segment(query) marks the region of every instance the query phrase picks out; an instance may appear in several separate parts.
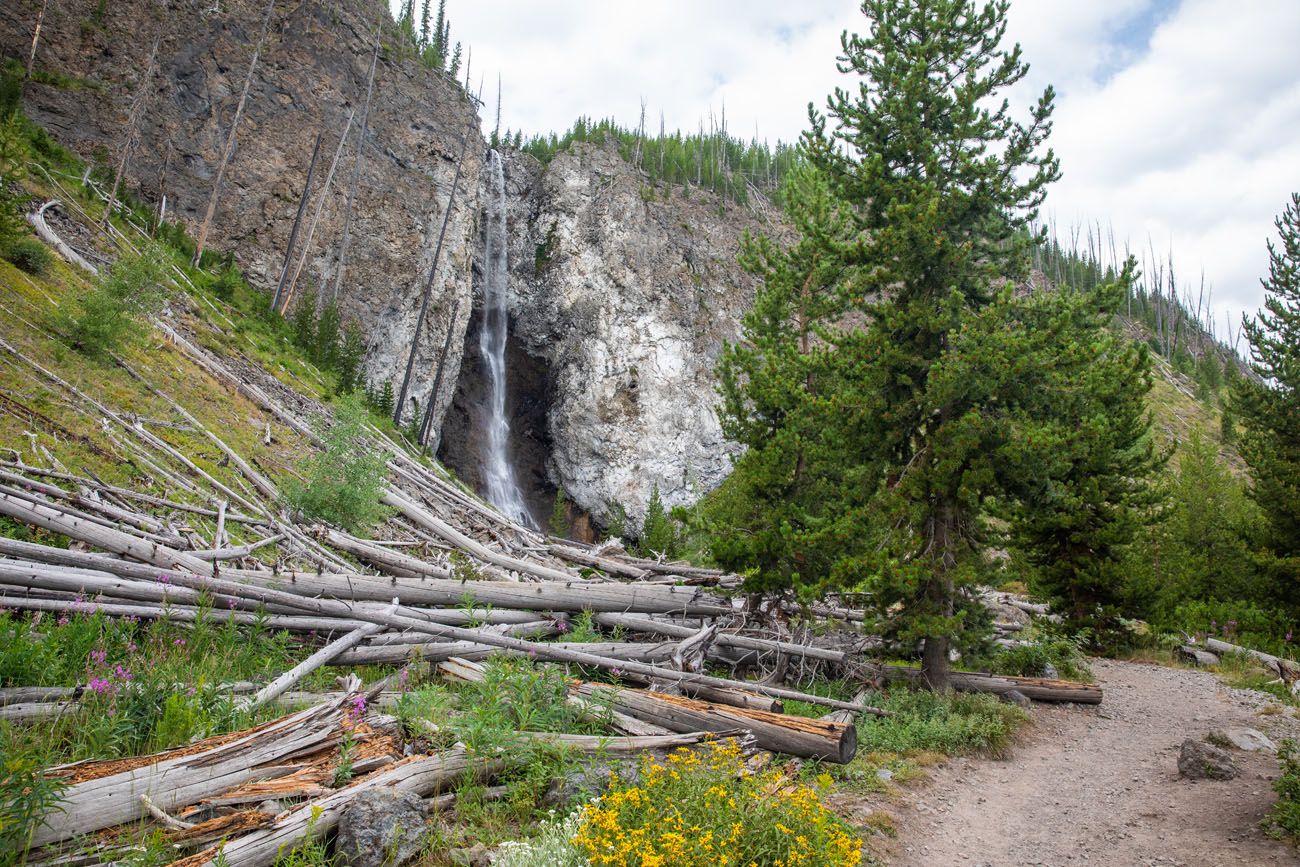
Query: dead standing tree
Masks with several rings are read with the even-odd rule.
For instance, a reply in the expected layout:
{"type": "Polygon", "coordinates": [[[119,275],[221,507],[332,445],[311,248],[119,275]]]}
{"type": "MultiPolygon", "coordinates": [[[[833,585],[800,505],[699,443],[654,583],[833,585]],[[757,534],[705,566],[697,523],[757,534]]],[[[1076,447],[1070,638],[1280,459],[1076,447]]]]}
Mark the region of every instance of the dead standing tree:
{"type": "Polygon", "coordinates": [[[104,212],[102,225],[106,227],[117,206],[119,189],[133,149],[137,143],[141,116],[148,103],[149,89],[155,71],[157,55],[160,40],[156,38],[151,49],[139,87],[133,99],[128,115],[126,129],[119,160],[116,167],[107,205],[104,212]]]}
{"type": "Polygon", "coordinates": [[[350,245],[352,213],[362,167],[368,129],[368,116],[371,104],[380,43],[380,30],[376,28],[375,41],[368,77],[366,98],[363,105],[361,122],[355,158],[353,175],[345,208],[344,222],[332,295],[333,300],[337,300],[346,267],[347,257],[350,245]]]}
{"type": "Polygon", "coordinates": [[[225,171],[233,153],[237,139],[238,128],[244,111],[252,81],[259,62],[261,53],[274,9],[275,0],[268,1],[260,32],[244,82],[241,94],[217,170],[204,218],[199,228],[196,243],[196,250],[193,261],[196,265],[200,262],[219,199],[220,190],[225,171]]]}

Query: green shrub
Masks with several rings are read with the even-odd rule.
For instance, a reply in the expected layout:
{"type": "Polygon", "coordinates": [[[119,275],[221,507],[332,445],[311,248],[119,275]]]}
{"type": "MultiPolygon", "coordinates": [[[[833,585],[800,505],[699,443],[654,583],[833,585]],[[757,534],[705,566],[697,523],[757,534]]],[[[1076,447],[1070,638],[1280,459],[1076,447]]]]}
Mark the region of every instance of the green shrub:
{"type": "Polygon", "coordinates": [[[146,329],[144,318],[157,312],[167,298],[168,258],[158,246],[150,244],[143,247],[140,256],[120,258],[111,269],[97,276],[93,289],[78,299],[76,309],[56,314],[54,326],[73,347],[91,356],[106,355],[146,329]]]}
{"type": "Polygon", "coordinates": [[[58,809],[57,804],[64,783],[46,777],[42,772],[39,761],[34,757],[10,753],[0,761],[0,867],[11,867],[22,863],[33,835],[43,822],[43,818],[49,811],[58,809]]]}
{"type": "Polygon", "coordinates": [[[325,449],[308,457],[299,467],[307,481],[287,486],[288,497],[292,505],[306,517],[329,522],[352,531],[364,530],[383,520],[390,511],[379,502],[385,488],[387,453],[373,446],[366,435],[368,414],[358,397],[351,396],[341,399],[336,405],[334,425],[320,432],[325,449]]]}
{"type": "Polygon", "coordinates": [[[47,273],[53,262],[53,256],[46,245],[34,238],[19,238],[6,245],[3,254],[6,259],[25,272],[38,276],[47,273]]]}
{"type": "Polygon", "coordinates": [[[980,752],[998,756],[1006,750],[1016,729],[1028,718],[1025,712],[1018,707],[1000,702],[996,696],[976,693],[937,693],[904,689],[893,689],[878,702],[892,716],[880,718],[868,715],[858,723],[859,746],[862,751],[904,753],[921,750],[939,752],[950,755],[980,752]]]}
{"type": "Polygon", "coordinates": [[[1291,739],[1286,739],[1280,745],[1278,756],[1281,763],[1281,773],[1272,786],[1278,795],[1278,800],[1265,820],[1265,828],[1272,836],[1289,838],[1300,841],[1300,743],[1291,739]]]}
{"type": "Polygon", "coordinates": [[[993,655],[987,667],[991,673],[1018,676],[1043,677],[1049,665],[1056,670],[1059,677],[1069,680],[1088,681],[1092,678],[1080,646],[1087,640],[1086,636],[1070,637],[1042,635],[1030,643],[1006,649],[993,655]]]}

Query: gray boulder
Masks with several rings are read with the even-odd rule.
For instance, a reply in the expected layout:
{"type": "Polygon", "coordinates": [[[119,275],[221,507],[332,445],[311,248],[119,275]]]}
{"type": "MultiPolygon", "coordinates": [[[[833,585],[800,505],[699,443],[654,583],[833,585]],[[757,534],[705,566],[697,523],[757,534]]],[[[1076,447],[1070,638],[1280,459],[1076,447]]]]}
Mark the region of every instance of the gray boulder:
{"type": "Polygon", "coordinates": [[[427,819],[423,800],[413,793],[372,788],[360,794],[344,809],[340,818],[336,847],[337,852],[350,867],[396,867],[413,857],[420,849],[427,819]]]}
{"type": "Polygon", "coordinates": [[[1029,698],[1019,691],[1014,689],[1000,694],[999,697],[1002,702],[1015,705],[1026,709],[1032,707],[1032,702],[1029,698]]]}
{"type": "Polygon", "coordinates": [[[1238,770],[1230,754],[1223,749],[1200,740],[1187,739],[1182,744],[1178,760],[1178,768],[1181,776],[1195,780],[1205,779],[1220,780],[1231,780],[1237,776],[1238,770]]]}
{"type": "Polygon", "coordinates": [[[1230,746],[1246,752],[1263,752],[1276,753],[1277,748],[1273,741],[1261,732],[1252,728],[1240,727],[1234,727],[1214,731],[1207,739],[1224,746],[1230,746]]]}

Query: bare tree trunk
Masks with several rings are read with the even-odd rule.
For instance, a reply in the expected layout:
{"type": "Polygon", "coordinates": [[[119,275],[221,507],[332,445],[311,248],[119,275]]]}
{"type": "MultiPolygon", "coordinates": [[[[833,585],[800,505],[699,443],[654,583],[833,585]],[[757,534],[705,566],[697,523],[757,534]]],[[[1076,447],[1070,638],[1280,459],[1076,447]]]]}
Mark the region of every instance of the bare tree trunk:
{"type": "Polygon", "coordinates": [[[354,171],[346,204],[343,231],[336,269],[332,298],[336,301],[341,287],[350,245],[350,229],[355,197],[359,183],[368,129],[368,115],[371,104],[380,42],[380,31],[376,29],[375,42],[368,78],[366,99],[363,105],[361,125],[354,164],[354,171]]]}
{"type": "Polygon", "coordinates": [[[281,274],[271,302],[271,310],[278,309],[280,299],[288,278],[293,260],[293,255],[302,221],[310,195],[311,186],[318,159],[324,132],[317,134],[314,145],[312,155],[295,219],[288,242],[281,274]]]}
{"type": "Polygon", "coordinates": [[[471,128],[467,128],[463,135],[461,149],[457,162],[452,185],[428,277],[423,294],[401,387],[394,408],[394,425],[400,429],[402,414],[410,387],[414,362],[437,272],[438,265],[461,176],[465,154],[470,137],[471,128]]]}
{"type": "Polygon", "coordinates": [[[153,76],[160,39],[156,38],[151,49],[140,85],[129,110],[125,137],[122,146],[122,151],[115,172],[107,204],[103,215],[102,226],[107,227],[112,214],[117,207],[117,198],[121,182],[126,170],[131,152],[136,142],[141,113],[148,100],[148,89],[153,76]]]}
{"type": "Polygon", "coordinates": [[[443,379],[451,343],[454,335],[456,318],[459,310],[459,299],[457,298],[453,306],[451,316],[448,322],[444,343],[439,359],[432,388],[426,404],[425,412],[419,433],[417,444],[422,446],[427,444],[437,399],[443,379]]]}
{"type": "MultiPolygon", "coordinates": [[[[938,614],[947,617],[952,616],[954,591],[952,571],[955,564],[952,550],[957,530],[952,504],[944,504],[936,509],[937,513],[932,519],[929,543],[933,553],[931,558],[935,573],[927,588],[928,601],[936,608],[938,614]]],[[[950,640],[945,636],[928,636],[923,640],[922,659],[922,678],[932,691],[941,691],[949,688],[951,667],[949,658],[950,640]]]]}
{"type": "Polygon", "coordinates": [[[350,112],[326,176],[303,246],[302,251],[280,302],[279,311],[282,314],[287,311],[292,300],[298,278],[310,252],[312,239],[321,216],[335,172],[337,168],[354,116],[354,112],[350,112]]]}
{"type": "Polygon", "coordinates": [[[25,79],[30,79],[34,68],[34,62],[44,18],[48,4],[48,0],[43,0],[36,20],[28,59],[25,71],[25,79]]]}
{"type": "Polygon", "coordinates": [[[217,171],[208,205],[197,235],[196,250],[193,263],[198,266],[205,247],[207,238],[219,199],[221,184],[236,143],[239,124],[245,107],[252,80],[258,64],[274,7],[275,0],[268,1],[260,33],[246,76],[241,94],[217,171]]]}

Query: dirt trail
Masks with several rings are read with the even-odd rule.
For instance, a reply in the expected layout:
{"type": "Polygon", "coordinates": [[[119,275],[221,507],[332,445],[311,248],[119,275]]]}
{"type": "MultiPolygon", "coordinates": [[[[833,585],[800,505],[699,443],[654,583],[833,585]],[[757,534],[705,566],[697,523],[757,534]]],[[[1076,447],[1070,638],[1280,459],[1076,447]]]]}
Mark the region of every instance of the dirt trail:
{"type": "Polygon", "coordinates": [[[890,867],[1081,865],[1192,867],[1216,865],[1300,865],[1300,851],[1263,837],[1257,823],[1274,801],[1271,782],[1279,770],[1274,756],[1233,751],[1241,772],[1236,780],[1192,782],[1179,778],[1175,761],[1184,738],[1201,738],[1209,729],[1245,725],[1276,736],[1295,736],[1300,725],[1292,714],[1258,714],[1270,701],[1259,693],[1226,688],[1212,674],[1131,663],[1097,662],[1093,670],[1106,691],[1104,704],[1096,709],[1035,706],[1033,726],[1007,761],[958,760],[932,773],[932,783],[906,796],[906,803],[895,810],[900,832],[883,854],[890,867]]]}

